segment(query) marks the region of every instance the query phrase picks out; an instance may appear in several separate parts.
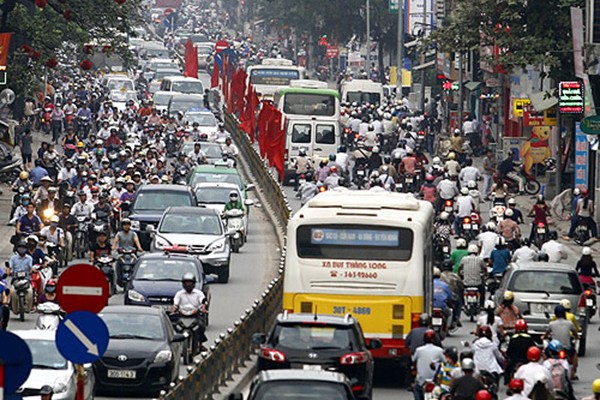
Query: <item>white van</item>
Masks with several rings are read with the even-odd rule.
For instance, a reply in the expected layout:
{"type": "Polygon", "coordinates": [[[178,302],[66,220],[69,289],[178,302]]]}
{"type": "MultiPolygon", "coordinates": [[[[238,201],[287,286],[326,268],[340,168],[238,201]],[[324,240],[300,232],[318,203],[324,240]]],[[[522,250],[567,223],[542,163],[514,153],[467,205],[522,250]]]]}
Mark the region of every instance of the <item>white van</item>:
{"type": "Polygon", "coordinates": [[[186,94],[195,94],[204,95],[204,88],[201,80],[195,78],[179,76],[167,76],[162,79],[160,89],[162,91],[172,91],[181,93],[186,94]]]}
{"type": "Polygon", "coordinates": [[[360,103],[381,104],[382,100],[384,96],[383,87],[381,83],[368,80],[352,79],[354,80],[347,81],[342,84],[341,90],[342,102],[349,102],[351,103],[356,102],[360,103]]]}
{"type": "Polygon", "coordinates": [[[317,165],[321,159],[326,158],[331,154],[336,154],[340,143],[340,127],[338,121],[330,118],[321,119],[314,117],[310,118],[298,118],[290,119],[287,124],[286,135],[285,160],[285,170],[284,183],[294,179],[296,174],[295,167],[295,158],[298,156],[300,149],[304,149],[307,156],[313,160],[313,167],[317,165]]]}

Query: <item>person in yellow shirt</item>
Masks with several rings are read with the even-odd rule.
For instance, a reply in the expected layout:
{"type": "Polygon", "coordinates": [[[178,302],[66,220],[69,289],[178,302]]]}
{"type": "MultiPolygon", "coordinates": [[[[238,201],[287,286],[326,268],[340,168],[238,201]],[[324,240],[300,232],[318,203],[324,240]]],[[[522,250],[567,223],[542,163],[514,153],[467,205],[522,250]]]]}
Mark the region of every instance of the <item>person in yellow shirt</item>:
{"type": "MultiPolygon", "coordinates": [[[[566,312],[566,320],[571,321],[575,327],[578,332],[581,328],[578,322],[578,320],[576,316],[571,312],[570,313],[571,307],[571,303],[569,299],[563,299],[560,301],[560,305],[561,305],[565,308],[566,312]]],[[[552,320],[556,320],[556,316],[552,316],[552,320]]]]}

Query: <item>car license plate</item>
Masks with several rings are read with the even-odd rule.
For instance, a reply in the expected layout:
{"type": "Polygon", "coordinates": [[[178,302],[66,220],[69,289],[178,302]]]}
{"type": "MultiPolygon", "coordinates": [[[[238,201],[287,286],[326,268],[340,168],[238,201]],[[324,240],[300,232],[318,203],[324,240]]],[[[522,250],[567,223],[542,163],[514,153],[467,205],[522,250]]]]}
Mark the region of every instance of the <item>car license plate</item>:
{"type": "Polygon", "coordinates": [[[365,172],[361,170],[359,170],[358,172],[357,170],[357,175],[360,176],[364,176],[365,174],[365,172]]]}
{"type": "Polygon", "coordinates": [[[553,310],[554,306],[553,304],[540,303],[542,304],[537,303],[532,305],[533,311],[535,313],[539,314],[543,314],[548,313],[553,314],[553,310]]]}
{"type": "Polygon", "coordinates": [[[442,324],[442,318],[432,318],[432,324],[436,326],[441,326],[442,324]]]}
{"type": "Polygon", "coordinates": [[[449,252],[449,247],[447,246],[443,246],[442,251],[445,253],[449,252]]]}
{"type": "Polygon", "coordinates": [[[463,224],[463,229],[470,229],[471,227],[471,225],[469,224],[463,224]]]}
{"type": "Polygon", "coordinates": [[[472,303],[477,302],[477,297],[475,296],[467,296],[467,302],[472,303]]]}
{"type": "Polygon", "coordinates": [[[108,378],[127,379],[136,379],[136,371],[134,370],[114,370],[108,369],[107,374],[108,378]]]}
{"type": "Polygon", "coordinates": [[[472,225],[472,230],[476,231],[480,230],[479,229],[478,225],[472,225]]]}
{"type": "Polygon", "coordinates": [[[543,234],[545,233],[545,229],[543,228],[538,228],[537,231],[538,234],[543,234]]]}
{"type": "Polygon", "coordinates": [[[406,181],[406,183],[413,183],[413,179],[411,178],[407,178],[406,181]]]}
{"type": "Polygon", "coordinates": [[[318,371],[322,370],[322,367],[319,365],[303,365],[303,370],[318,371]]]}
{"type": "Polygon", "coordinates": [[[593,299],[586,299],[586,305],[590,307],[593,306],[593,299]]]}
{"type": "Polygon", "coordinates": [[[445,206],[445,211],[451,213],[453,211],[453,207],[449,206],[447,206],[446,208],[445,206]]]}

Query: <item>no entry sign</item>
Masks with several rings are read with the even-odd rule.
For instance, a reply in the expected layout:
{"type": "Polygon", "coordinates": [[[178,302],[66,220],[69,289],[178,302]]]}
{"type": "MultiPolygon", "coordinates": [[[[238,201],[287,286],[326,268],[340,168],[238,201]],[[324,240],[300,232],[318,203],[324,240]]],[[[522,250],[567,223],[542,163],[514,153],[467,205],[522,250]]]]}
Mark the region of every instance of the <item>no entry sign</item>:
{"type": "Polygon", "coordinates": [[[59,277],[57,285],[57,297],[59,304],[68,314],[77,311],[88,311],[94,313],[100,312],[107,304],[109,296],[109,286],[105,275],[100,269],[88,264],[78,264],[70,267],[62,273],[59,277]]]}

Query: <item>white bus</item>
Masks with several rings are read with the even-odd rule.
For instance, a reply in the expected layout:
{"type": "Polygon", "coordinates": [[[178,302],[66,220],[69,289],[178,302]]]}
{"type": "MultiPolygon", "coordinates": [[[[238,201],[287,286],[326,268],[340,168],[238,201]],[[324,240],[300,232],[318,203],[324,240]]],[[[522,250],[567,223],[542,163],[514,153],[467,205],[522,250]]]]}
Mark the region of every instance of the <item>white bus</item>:
{"type": "Polygon", "coordinates": [[[289,85],[291,80],[303,79],[306,76],[304,67],[294,66],[292,61],[287,59],[271,58],[262,59],[262,64],[248,67],[247,73],[249,81],[253,86],[260,98],[273,99],[276,90],[280,87],[289,85]]]}
{"type": "Polygon", "coordinates": [[[381,104],[384,97],[383,85],[381,83],[368,80],[353,79],[342,83],[341,92],[342,101],[351,103],[356,102],[359,104],[365,103],[376,104],[381,104]]]}
{"type": "Polygon", "coordinates": [[[274,102],[276,106],[283,114],[286,120],[297,118],[316,117],[320,119],[329,118],[339,122],[340,114],[340,96],[337,90],[328,88],[325,82],[310,80],[292,80],[288,87],[282,87],[277,89],[274,95],[274,102]]]}
{"type": "Polygon", "coordinates": [[[380,188],[366,191],[332,190],[321,193],[305,204],[290,220],[287,230],[287,250],[285,262],[283,308],[289,312],[318,313],[340,315],[351,314],[359,320],[366,337],[382,339],[383,347],[373,351],[374,357],[384,359],[406,358],[410,356],[410,351],[405,345],[405,338],[413,327],[417,326],[420,313],[431,311],[432,293],[432,231],[433,210],[431,203],[415,199],[411,194],[391,193],[380,188]]]}

